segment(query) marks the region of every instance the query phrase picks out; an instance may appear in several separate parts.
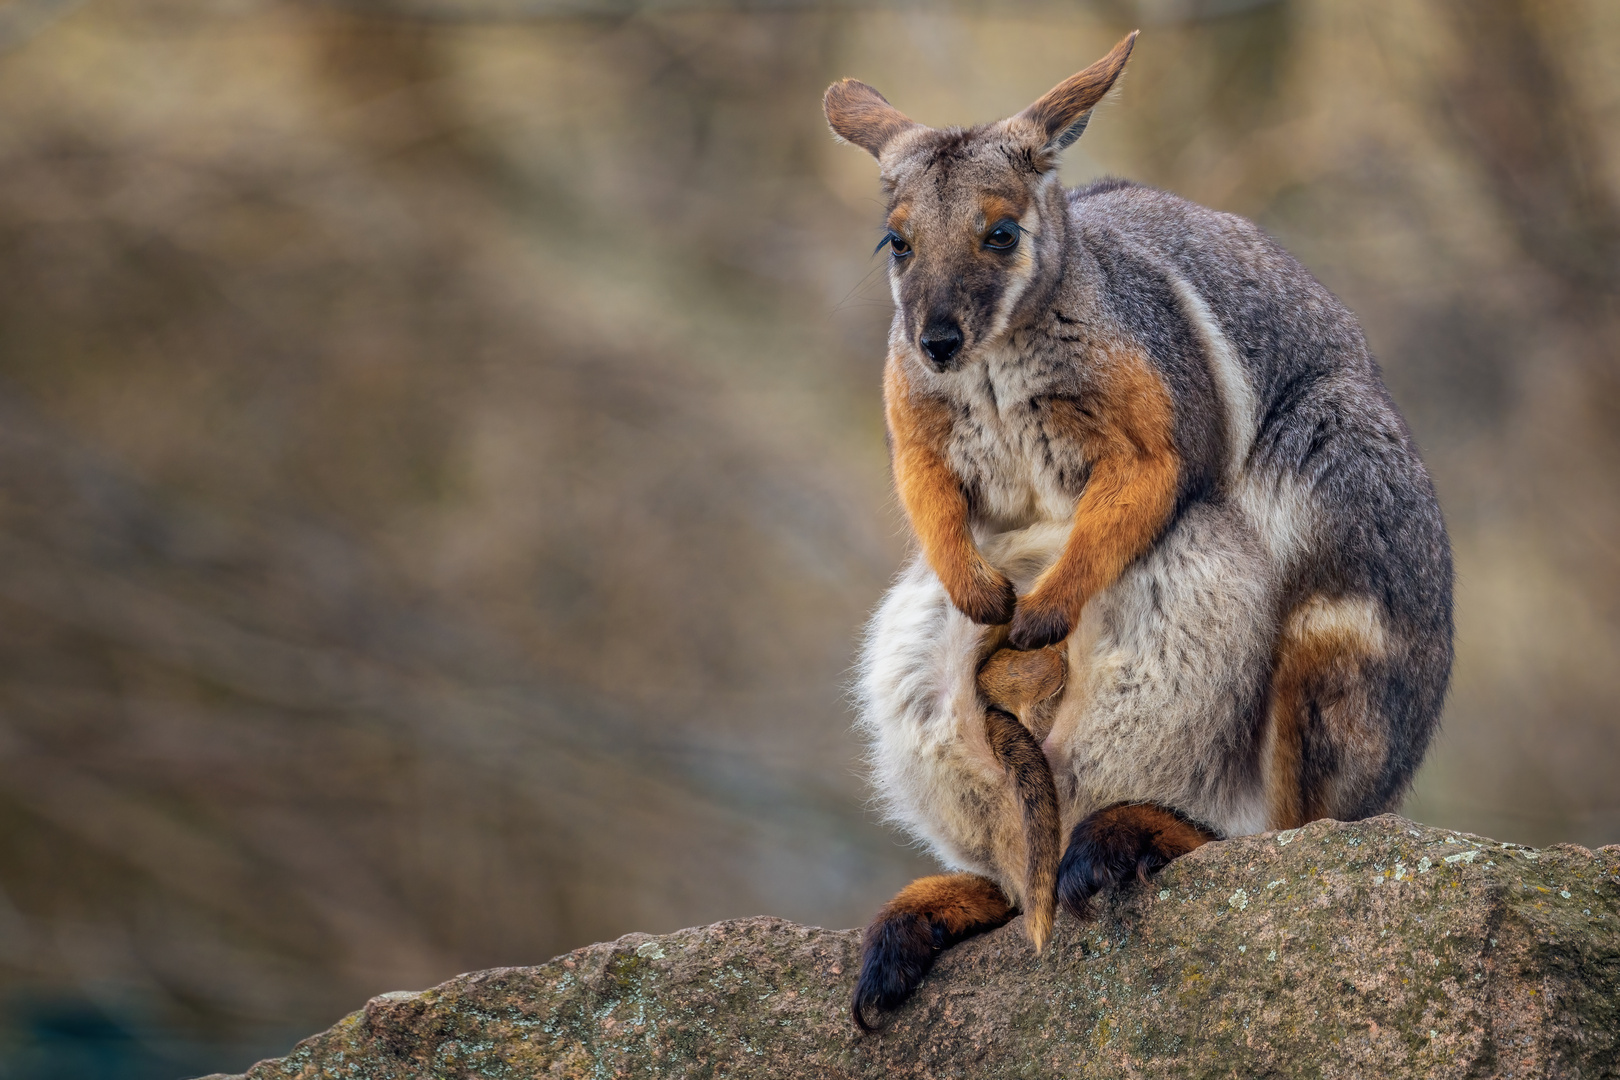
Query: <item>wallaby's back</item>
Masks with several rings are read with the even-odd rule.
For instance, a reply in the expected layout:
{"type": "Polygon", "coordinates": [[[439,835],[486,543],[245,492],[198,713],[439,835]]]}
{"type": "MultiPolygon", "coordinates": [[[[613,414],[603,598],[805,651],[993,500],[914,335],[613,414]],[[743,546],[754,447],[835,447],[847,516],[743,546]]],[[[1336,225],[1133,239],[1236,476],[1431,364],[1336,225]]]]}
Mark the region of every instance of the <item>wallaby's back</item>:
{"type": "Polygon", "coordinates": [[[1107,179],[1068,193],[1079,244],[1099,267],[1105,310],[1151,346],[1150,353],[1176,391],[1189,433],[1184,442],[1204,449],[1203,470],[1183,480],[1183,498],[1227,499],[1245,510],[1285,580],[1277,598],[1283,619],[1306,604],[1352,597],[1377,601],[1389,660],[1403,670],[1375,703],[1389,724],[1388,752],[1377,780],[1330,808],[1337,817],[1358,818],[1390,809],[1409,783],[1438,721],[1452,662],[1452,565],[1450,548],[1435,492],[1407,426],[1392,402],[1356,317],[1292,256],[1253,223],[1142,185],[1107,179]]]}

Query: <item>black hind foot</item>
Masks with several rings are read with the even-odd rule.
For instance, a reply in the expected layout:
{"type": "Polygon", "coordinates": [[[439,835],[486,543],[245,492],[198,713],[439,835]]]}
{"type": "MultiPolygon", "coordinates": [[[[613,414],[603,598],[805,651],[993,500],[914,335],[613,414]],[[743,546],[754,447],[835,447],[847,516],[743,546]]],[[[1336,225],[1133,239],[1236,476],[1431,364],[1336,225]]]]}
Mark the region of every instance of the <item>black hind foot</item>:
{"type": "Polygon", "coordinates": [[[1082,921],[1092,916],[1091,898],[1104,889],[1114,889],[1132,876],[1142,881],[1174,859],[1218,837],[1213,831],[1173,809],[1153,803],[1120,803],[1094,812],[1076,825],[1058,871],[1057,895],[1064,908],[1082,921]]]}
{"type": "Polygon", "coordinates": [[[927,974],[939,952],[965,939],[1005,924],[1015,912],[997,884],[975,874],[960,873],[927,877],[912,882],[880,911],[865,931],[862,966],[852,1001],[852,1019],[863,1032],[874,1031],[865,1014],[871,1009],[880,1016],[899,1007],[927,974]]]}

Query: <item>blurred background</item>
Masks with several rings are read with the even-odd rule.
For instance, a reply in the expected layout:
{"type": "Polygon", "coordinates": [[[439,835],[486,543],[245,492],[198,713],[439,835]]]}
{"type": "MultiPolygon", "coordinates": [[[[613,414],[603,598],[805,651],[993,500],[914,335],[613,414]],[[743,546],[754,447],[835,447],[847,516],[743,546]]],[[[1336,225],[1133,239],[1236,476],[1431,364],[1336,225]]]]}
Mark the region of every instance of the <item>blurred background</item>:
{"type": "Polygon", "coordinates": [[[851,927],[927,864],[868,812],[845,693],[856,634],[905,551],[882,440],[878,379],[888,314],[875,164],[827,134],[818,100],[833,77],[860,76],[918,120],[939,125],[1007,116],[1141,26],[1129,73],[1066,161],[1067,180],[1125,174],[1260,221],[1358,312],[1434,473],[1458,552],[1459,650],[1447,722],[1404,812],[1433,823],[1528,843],[1620,842],[1620,6],[1601,0],[1175,0],[868,5],[683,0],[0,0],[0,1077],[172,1077],[247,1066],[387,990],[424,987],[471,968],[536,962],[590,941],[759,913],[851,927]]]}

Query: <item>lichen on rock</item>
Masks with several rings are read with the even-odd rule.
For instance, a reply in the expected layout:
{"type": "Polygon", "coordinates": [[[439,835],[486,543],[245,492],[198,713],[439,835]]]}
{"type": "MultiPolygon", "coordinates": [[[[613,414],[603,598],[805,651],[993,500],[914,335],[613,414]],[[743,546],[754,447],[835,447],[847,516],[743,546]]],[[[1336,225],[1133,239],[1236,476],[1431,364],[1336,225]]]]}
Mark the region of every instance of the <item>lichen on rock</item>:
{"type": "Polygon", "coordinates": [[[859,963],[859,932],[824,930],[767,918],[733,921],[657,937],[635,933],[530,967],[466,974],[425,992],[386,994],[284,1057],[252,1067],[249,1080],[334,1077],[376,1080],[410,1077],[682,1077],[862,1078],[1199,1076],[1346,1077],[1620,1077],[1620,847],[1531,849],[1385,816],[1355,823],[1317,822],[1300,829],[1209,844],[1104,905],[1093,924],[1061,918],[1051,946],[1036,956],[1017,923],[949,950],[884,1033],[862,1037],[849,1021],[847,1001],[859,963]]]}

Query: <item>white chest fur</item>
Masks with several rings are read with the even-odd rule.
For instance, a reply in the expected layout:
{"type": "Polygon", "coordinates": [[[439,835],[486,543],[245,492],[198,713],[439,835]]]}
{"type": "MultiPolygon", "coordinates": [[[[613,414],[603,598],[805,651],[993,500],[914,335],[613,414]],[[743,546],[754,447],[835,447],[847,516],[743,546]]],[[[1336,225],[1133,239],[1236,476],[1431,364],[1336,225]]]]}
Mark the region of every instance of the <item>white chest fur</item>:
{"type": "Polygon", "coordinates": [[[957,411],[949,447],[949,462],[974,493],[984,528],[993,531],[1020,528],[1043,521],[1067,520],[1073,513],[1077,495],[1071,480],[1083,468],[1078,449],[1047,428],[1039,402],[1052,389],[1027,359],[1009,348],[986,350],[949,376],[948,391],[957,411]]]}

